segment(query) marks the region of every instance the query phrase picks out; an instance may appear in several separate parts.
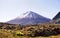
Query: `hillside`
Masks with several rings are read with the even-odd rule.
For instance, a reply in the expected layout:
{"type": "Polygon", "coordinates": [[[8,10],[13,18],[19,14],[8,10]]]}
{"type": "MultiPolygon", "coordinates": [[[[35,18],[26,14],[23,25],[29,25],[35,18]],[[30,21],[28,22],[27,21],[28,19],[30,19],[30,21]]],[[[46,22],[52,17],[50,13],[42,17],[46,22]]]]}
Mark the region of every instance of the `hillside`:
{"type": "Polygon", "coordinates": [[[60,12],[58,12],[58,14],[53,18],[52,23],[59,24],[60,24],[60,12]]]}

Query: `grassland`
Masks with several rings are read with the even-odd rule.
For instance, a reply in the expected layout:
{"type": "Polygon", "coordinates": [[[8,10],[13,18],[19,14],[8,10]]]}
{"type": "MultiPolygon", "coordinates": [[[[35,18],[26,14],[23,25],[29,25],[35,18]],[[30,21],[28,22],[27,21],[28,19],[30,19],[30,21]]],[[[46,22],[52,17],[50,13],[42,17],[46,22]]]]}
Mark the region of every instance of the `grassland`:
{"type": "Polygon", "coordinates": [[[60,38],[60,35],[54,35],[45,37],[41,36],[35,37],[23,36],[19,36],[14,33],[15,31],[8,30],[4,29],[0,29],[0,38],[60,38]]]}
{"type": "Polygon", "coordinates": [[[60,24],[43,24],[31,25],[22,26],[20,25],[8,24],[1,23],[0,26],[0,38],[60,38],[60,24]]]}

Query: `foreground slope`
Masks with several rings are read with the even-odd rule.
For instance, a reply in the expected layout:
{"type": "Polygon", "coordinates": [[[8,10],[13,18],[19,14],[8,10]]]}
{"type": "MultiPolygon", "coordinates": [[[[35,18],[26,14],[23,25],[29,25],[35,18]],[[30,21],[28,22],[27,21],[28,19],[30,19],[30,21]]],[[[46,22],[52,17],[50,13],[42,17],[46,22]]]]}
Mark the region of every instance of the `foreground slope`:
{"type": "Polygon", "coordinates": [[[0,38],[60,38],[60,24],[44,24],[32,25],[23,26],[16,24],[18,25],[13,24],[1,23],[0,24],[0,38]],[[3,29],[3,27],[4,27],[4,28],[3,29]]]}

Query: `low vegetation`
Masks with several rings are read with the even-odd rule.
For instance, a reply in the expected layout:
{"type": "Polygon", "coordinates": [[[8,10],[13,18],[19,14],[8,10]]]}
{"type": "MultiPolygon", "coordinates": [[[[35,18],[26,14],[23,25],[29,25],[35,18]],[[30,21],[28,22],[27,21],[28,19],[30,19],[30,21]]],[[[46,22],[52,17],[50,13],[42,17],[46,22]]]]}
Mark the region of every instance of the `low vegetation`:
{"type": "Polygon", "coordinates": [[[60,24],[39,24],[31,25],[27,25],[23,26],[18,24],[10,24],[4,23],[0,23],[0,38],[38,38],[36,37],[41,38],[60,38],[60,24]]]}

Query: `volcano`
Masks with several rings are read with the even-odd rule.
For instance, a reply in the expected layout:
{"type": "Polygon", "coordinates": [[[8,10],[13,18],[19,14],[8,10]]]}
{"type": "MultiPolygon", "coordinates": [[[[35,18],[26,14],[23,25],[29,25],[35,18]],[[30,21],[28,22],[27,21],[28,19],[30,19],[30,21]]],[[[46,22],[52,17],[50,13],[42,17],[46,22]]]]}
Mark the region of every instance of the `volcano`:
{"type": "Polygon", "coordinates": [[[30,11],[27,12],[22,15],[22,19],[21,17],[18,17],[14,19],[7,22],[7,23],[14,24],[19,24],[23,25],[32,24],[45,23],[49,22],[50,20],[50,19],[42,16],[34,12],[30,11]]]}

